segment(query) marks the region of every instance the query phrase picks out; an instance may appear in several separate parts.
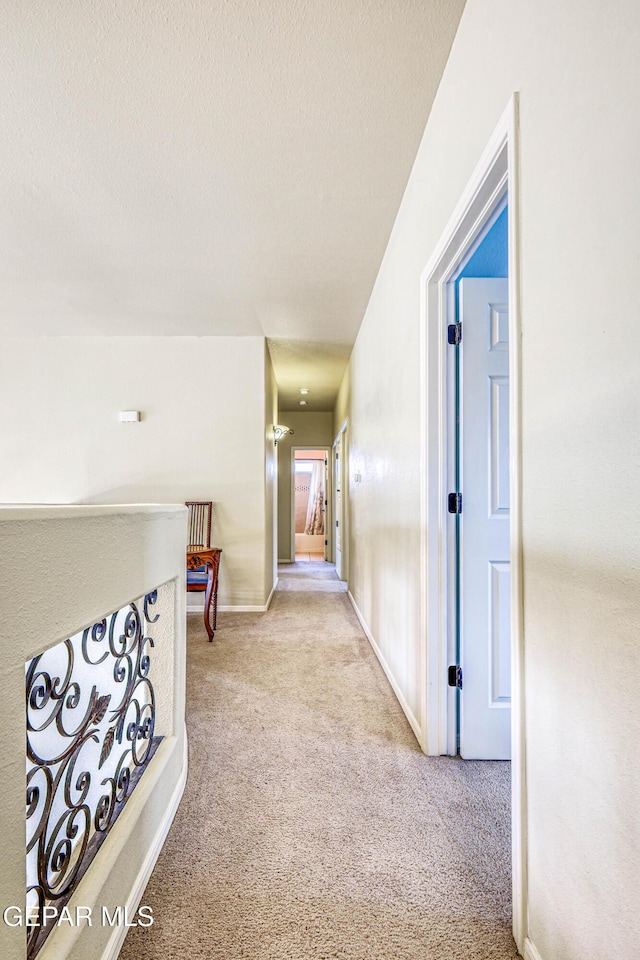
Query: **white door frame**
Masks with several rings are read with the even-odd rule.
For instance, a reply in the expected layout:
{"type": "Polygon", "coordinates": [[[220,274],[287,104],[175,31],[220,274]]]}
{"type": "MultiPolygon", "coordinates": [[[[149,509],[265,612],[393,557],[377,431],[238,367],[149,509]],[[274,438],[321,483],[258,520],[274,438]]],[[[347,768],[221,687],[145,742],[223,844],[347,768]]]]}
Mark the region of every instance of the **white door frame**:
{"type": "Polygon", "coordinates": [[[335,534],[335,521],[339,520],[342,524],[341,535],[341,580],[348,582],[348,572],[349,554],[348,543],[349,521],[348,513],[349,509],[348,498],[348,451],[347,447],[348,441],[348,418],[346,418],[337,433],[332,445],[332,504],[336,506],[332,513],[332,529],[333,539],[332,560],[336,564],[336,546],[337,538],[335,534]],[[340,465],[341,477],[341,517],[337,517],[337,498],[335,492],[336,477],[335,464],[336,449],[340,442],[342,436],[342,461],[340,465]]]}
{"type": "MultiPolygon", "coordinates": [[[[291,541],[290,550],[291,562],[295,562],[295,469],[296,451],[324,451],[326,459],[331,470],[331,448],[322,444],[310,445],[292,445],[290,455],[291,460],[290,467],[291,491],[291,541]]],[[[325,560],[330,559],[332,555],[333,532],[331,526],[332,483],[330,477],[325,492],[327,502],[325,512],[325,538],[327,542],[324,549],[325,560]]]]}
{"type": "Polygon", "coordinates": [[[522,579],[521,328],[519,288],[518,97],[514,94],[454,211],[433,254],[421,275],[421,585],[421,637],[422,671],[421,721],[424,751],[431,756],[454,753],[447,682],[448,644],[451,601],[447,588],[452,549],[448,541],[447,480],[449,473],[447,431],[447,368],[451,351],[447,349],[447,323],[450,319],[451,281],[480,239],[501,198],[507,193],[508,207],[510,466],[511,662],[512,883],[514,939],[522,954],[527,934],[526,801],[525,774],[523,588],[522,579]]]}

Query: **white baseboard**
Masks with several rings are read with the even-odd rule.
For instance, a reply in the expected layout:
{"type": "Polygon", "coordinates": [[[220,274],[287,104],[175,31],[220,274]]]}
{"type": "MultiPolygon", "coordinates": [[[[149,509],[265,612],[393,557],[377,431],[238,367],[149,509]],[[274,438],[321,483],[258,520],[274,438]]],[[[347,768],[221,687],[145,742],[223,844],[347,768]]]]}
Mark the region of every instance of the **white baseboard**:
{"type": "Polygon", "coordinates": [[[363,617],[351,592],[347,591],[348,597],[365,634],[403,710],[421,748],[424,750],[424,737],[418,721],[409,706],[403,693],[399,687],[395,678],[383,654],[370,631],[363,617]]]}
{"type": "MultiPolygon", "coordinates": [[[[184,744],[183,765],[180,777],[176,785],[165,814],[161,822],[133,887],[125,904],[126,914],[131,917],[135,915],[176,813],[185,787],[188,769],[188,743],[185,729],[184,744]]],[[[116,960],[128,931],[127,925],[116,925],[99,960],[116,960]]]]}
{"type": "Polygon", "coordinates": [[[218,612],[227,613],[259,613],[264,612],[268,609],[266,605],[223,605],[218,607],[218,612]]]}
{"type": "MultiPolygon", "coordinates": [[[[261,605],[218,605],[217,610],[220,613],[254,613],[267,612],[271,604],[278,582],[277,577],[266,603],[261,605]]],[[[198,613],[203,616],[204,609],[204,605],[189,605],[187,602],[186,613],[198,613]]]]}
{"type": "Polygon", "coordinates": [[[526,938],[524,946],[524,956],[525,960],[543,960],[539,952],[535,946],[529,938],[526,938]]]}
{"type": "Polygon", "coordinates": [[[266,603],[265,608],[267,610],[269,609],[275,592],[277,588],[278,582],[278,578],[276,577],[275,581],[272,588],[266,603]]]}
{"type": "MultiPolygon", "coordinates": [[[[218,613],[254,613],[267,612],[268,606],[266,605],[220,605],[216,608],[218,613]]],[[[187,606],[186,611],[189,614],[198,614],[203,615],[204,611],[203,607],[187,606]]]]}

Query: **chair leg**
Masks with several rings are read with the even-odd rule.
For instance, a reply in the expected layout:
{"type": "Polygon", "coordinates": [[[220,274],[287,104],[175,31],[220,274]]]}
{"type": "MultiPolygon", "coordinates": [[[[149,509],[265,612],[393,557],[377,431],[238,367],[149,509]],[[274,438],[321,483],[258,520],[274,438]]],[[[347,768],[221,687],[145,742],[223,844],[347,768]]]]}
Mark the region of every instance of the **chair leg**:
{"type": "Polygon", "coordinates": [[[216,589],[214,592],[214,586],[218,586],[214,582],[214,570],[212,564],[207,564],[207,570],[208,576],[204,607],[204,625],[209,638],[209,642],[212,642],[216,625],[215,616],[211,617],[211,610],[213,597],[218,594],[216,589]]]}
{"type": "Polygon", "coordinates": [[[217,627],[217,611],[218,589],[218,580],[216,576],[213,592],[212,601],[212,627],[214,632],[217,627]]]}

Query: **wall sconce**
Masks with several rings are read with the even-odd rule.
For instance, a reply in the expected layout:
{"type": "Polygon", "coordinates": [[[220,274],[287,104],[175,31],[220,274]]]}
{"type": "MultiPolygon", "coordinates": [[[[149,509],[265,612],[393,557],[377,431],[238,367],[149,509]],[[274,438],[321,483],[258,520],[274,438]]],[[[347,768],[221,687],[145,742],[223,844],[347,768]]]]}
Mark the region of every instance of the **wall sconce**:
{"type": "Polygon", "coordinates": [[[273,425],[274,435],[274,442],[276,446],[281,439],[288,434],[293,434],[294,430],[285,425],[279,424],[273,425]]]}

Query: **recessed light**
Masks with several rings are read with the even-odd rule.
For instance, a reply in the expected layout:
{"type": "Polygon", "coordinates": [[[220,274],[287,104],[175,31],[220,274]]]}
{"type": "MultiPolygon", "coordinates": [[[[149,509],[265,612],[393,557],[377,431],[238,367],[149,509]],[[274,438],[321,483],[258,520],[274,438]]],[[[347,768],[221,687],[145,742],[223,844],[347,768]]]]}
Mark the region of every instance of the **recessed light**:
{"type": "Polygon", "coordinates": [[[300,388],[299,392],[300,392],[301,395],[306,395],[310,393],[309,388],[300,388]]]}
{"type": "Polygon", "coordinates": [[[299,403],[299,405],[303,405],[301,406],[307,405],[308,402],[305,400],[300,400],[299,403]]]}

